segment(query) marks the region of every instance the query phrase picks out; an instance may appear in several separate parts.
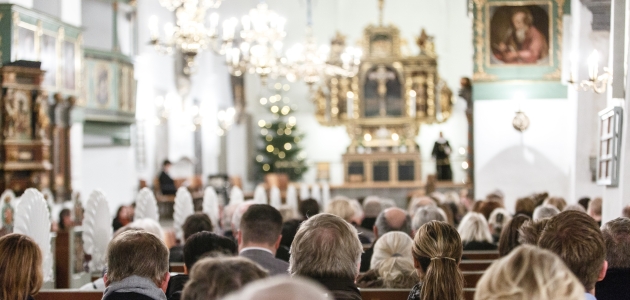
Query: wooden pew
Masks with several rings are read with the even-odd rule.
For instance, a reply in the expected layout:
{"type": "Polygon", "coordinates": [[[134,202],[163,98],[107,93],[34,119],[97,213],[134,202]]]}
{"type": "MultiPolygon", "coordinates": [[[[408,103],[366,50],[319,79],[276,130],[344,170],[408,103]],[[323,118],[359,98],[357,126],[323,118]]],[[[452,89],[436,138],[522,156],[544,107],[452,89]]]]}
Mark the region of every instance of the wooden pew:
{"type": "Polygon", "coordinates": [[[463,251],[462,260],[494,260],[499,258],[499,252],[496,250],[490,250],[488,251],[463,251]]]}
{"type": "Polygon", "coordinates": [[[99,291],[83,291],[64,289],[56,289],[54,290],[44,290],[40,291],[38,295],[34,296],[34,300],[69,300],[67,299],[76,300],[101,300],[103,296],[103,292],[99,291]]]}
{"type": "Polygon", "coordinates": [[[475,288],[477,283],[480,279],[484,273],[486,271],[465,271],[461,273],[463,273],[464,281],[464,287],[467,288],[475,288]]]}
{"type": "Polygon", "coordinates": [[[170,263],[169,267],[169,271],[175,273],[184,273],[184,263],[170,263]]]}
{"type": "Polygon", "coordinates": [[[360,289],[361,295],[363,300],[407,300],[409,295],[410,291],[409,289],[360,289]]]}
{"type": "Polygon", "coordinates": [[[459,266],[462,271],[484,271],[496,260],[462,260],[459,266]]]}
{"type": "Polygon", "coordinates": [[[464,299],[467,300],[474,300],[475,289],[473,288],[464,288],[464,299]]]}

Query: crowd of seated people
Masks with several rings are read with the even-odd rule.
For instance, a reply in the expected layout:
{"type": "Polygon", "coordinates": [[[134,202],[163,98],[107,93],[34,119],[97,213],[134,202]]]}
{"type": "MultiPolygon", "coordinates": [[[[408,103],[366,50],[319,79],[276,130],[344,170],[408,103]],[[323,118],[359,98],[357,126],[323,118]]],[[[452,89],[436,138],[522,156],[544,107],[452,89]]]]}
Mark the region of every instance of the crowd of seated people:
{"type": "MultiPolygon", "coordinates": [[[[90,284],[89,289],[103,290],[103,300],[129,299],[133,300],[224,299],[308,299],[363,300],[360,288],[407,289],[409,300],[447,299],[452,300],[464,299],[466,282],[461,265],[468,258],[466,253],[495,251],[498,258],[481,274],[474,290],[474,299],[622,299],[630,293],[630,219],[623,217],[602,224],[602,198],[569,204],[562,198],[539,194],[518,199],[513,209],[505,207],[502,193],[495,191],[483,200],[473,202],[455,193],[413,197],[405,210],[377,197],[371,197],[362,202],[342,197],[335,198],[321,211],[317,200],[302,200],[298,209],[290,211],[248,201],[223,208],[218,229],[203,212],[190,215],[183,224],[184,241],[169,249],[164,231],[157,222],[147,219],[129,222],[117,230],[107,249],[107,267],[102,278],[90,284]],[[169,263],[184,262],[183,273],[169,273],[169,263]]],[[[0,238],[0,299],[31,299],[42,287],[41,252],[30,238],[16,233],[0,238]],[[22,272],[6,272],[16,268],[22,272]]]]}

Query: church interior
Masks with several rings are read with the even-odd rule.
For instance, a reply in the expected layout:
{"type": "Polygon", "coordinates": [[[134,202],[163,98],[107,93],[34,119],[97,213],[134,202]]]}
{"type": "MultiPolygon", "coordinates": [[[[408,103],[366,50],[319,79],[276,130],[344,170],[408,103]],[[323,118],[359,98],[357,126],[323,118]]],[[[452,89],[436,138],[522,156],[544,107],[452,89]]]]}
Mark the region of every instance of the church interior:
{"type": "MultiPolygon", "coordinates": [[[[629,128],[626,115],[630,33],[630,1],[619,0],[0,0],[0,75],[2,87],[0,130],[0,236],[18,232],[34,239],[42,251],[44,282],[35,299],[101,299],[104,293],[79,288],[95,284],[107,268],[106,251],[118,228],[146,219],[156,223],[168,249],[185,244],[183,225],[198,211],[211,219],[214,233],[240,241],[233,226],[242,203],[268,204],[281,212],[284,221],[300,218],[307,201],[312,199],[320,212],[332,213],[339,198],[348,203],[365,250],[378,240],[372,233],[376,217],[389,206],[406,211],[409,222],[416,221],[415,211],[427,202],[437,206],[456,229],[474,211],[486,216],[485,227],[494,228],[497,208],[500,223],[531,209],[522,207],[527,200],[538,206],[579,207],[601,225],[620,217],[630,217],[630,165],[623,153],[630,154],[629,128]]],[[[460,264],[465,281],[463,299],[488,299],[475,296],[476,283],[499,254],[497,247],[467,254],[460,264]]],[[[363,299],[406,299],[411,289],[360,289],[363,299]]],[[[170,272],[184,272],[183,261],[170,263],[170,272]]]]}

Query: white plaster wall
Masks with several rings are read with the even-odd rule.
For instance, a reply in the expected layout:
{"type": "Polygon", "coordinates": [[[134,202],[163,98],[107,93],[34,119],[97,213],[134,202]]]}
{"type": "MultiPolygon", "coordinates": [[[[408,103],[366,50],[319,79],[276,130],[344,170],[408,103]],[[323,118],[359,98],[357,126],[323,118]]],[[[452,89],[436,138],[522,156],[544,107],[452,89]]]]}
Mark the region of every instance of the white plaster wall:
{"type": "Polygon", "coordinates": [[[529,99],[521,101],[507,99],[503,100],[475,100],[475,158],[476,198],[481,198],[497,188],[503,191],[506,197],[505,207],[513,212],[515,199],[532,193],[547,191],[552,195],[567,197],[568,193],[569,174],[572,162],[571,157],[567,155],[572,137],[567,133],[573,125],[568,108],[569,99],[529,99]],[[531,126],[521,134],[513,128],[512,121],[519,108],[530,118],[531,126]]]}
{"type": "Polygon", "coordinates": [[[0,3],[8,3],[20,5],[27,8],[33,8],[33,0],[0,0],[0,3]]]}
{"type": "Polygon", "coordinates": [[[138,175],[135,170],[135,157],[132,147],[103,147],[99,148],[83,148],[81,179],[81,186],[80,190],[85,201],[93,190],[98,189],[102,190],[106,195],[109,203],[110,211],[113,215],[120,205],[127,205],[133,203],[138,186],[138,175]]]}
{"type": "MultiPolygon", "coordinates": [[[[113,44],[113,34],[112,30],[113,26],[112,7],[112,3],[95,0],[87,0],[82,2],[81,10],[83,31],[84,45],[87,48],[94,48],[104,50],[112,50],[113,44]]],[[[65,7],[64,7],[64,9],[70,9],[65,7]]]]}

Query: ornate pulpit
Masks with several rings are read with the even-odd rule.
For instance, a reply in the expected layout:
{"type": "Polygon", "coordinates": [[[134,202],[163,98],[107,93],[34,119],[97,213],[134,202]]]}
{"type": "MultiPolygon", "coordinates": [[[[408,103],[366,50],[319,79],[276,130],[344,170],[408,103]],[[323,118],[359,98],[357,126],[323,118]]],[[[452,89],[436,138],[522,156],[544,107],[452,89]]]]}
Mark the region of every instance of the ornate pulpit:
{"type": "Polygon", "coordinates": [[[39,63],[28,62],[24,63],[19,62],[15,64],[8,64],[0,68],[2,94],[0,103],[2,111],[1,121],[2,129],[0,136],[0,184],[0,190],[11,189],[19,194],[31,187],[41,190],[50,187],[50,171],[52,167],[50,161],[50,142],[48,134],[50,123],[48,111],[47,94],[41,86],[45,72],[39,68],[39,63]]]}
{"type": "MultiPolygon", "coordinates": [[[[382,17],[379,25],[369,25],[364,29],[363,46],[363,58],[357,75],[349,78],[340,76],[329,77],[314,95],[317,118],[320,124],[328,126],[345,125],[352,141],[343,157],[346,184],[354,186],[421,186],[421,170],[420,149],[415,141],[421,124],[439,123],[447,120],[451,114],[453,94],[439,76],[437,70],[437,58],[432,37],[427,35],[423,29],[417,41],[420,51],[417,55],[403,55],[399,28],[393,25],[382,25],[382,17]]],[[[345,38],[338,33],[331,43],[331,53],[345,47],[345,38]]]]}

